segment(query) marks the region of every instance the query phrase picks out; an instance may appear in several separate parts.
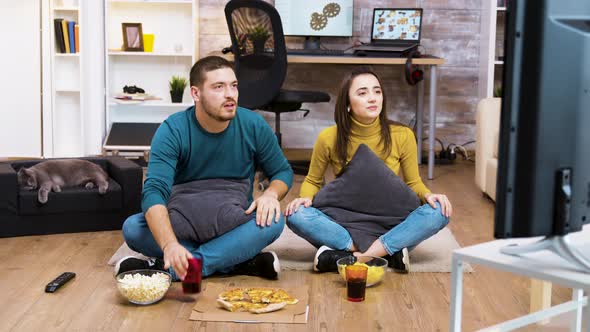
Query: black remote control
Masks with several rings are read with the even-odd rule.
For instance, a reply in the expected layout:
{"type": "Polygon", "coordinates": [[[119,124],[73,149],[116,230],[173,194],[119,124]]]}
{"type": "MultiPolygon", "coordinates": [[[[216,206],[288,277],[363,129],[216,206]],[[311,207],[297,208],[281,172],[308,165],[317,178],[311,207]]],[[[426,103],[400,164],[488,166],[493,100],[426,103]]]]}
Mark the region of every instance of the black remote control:
{"type": "Polygon", "coordinates": [[[64,272],[52,281],[48,283],[45,289],[45,292],[49,293],[53,293],[54,292],[65,284],[70,280],[74,278],[76,274],[72,272],[64,272]]]}

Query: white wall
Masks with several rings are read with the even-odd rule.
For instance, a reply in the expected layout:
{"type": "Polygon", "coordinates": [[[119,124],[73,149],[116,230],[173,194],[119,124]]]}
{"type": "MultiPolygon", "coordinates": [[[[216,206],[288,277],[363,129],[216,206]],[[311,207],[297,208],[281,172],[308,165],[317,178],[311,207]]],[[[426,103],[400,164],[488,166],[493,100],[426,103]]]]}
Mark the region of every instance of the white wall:
{"type": "Polygon", "coordinates": [[[41,10],[39,0],[28,0],[10,1],[2,0],[0,4],[0,35],[2,42],[2,51],[0,55],[0,157],[18,156],[27,157],[38,157],[42,156],[41,145],[41,74],[40,54],[41,50],[40,21],[41,10]]]}

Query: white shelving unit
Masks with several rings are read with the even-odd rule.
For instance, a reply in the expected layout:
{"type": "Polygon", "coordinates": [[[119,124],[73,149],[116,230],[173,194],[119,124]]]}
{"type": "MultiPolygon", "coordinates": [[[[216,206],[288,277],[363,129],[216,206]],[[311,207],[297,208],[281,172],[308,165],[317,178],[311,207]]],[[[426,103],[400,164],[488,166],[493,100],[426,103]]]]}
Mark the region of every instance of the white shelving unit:
{"type": "Polygon", "coordinates": [[[106,131],[108,132],[113,122],[162,122],[171,114],[187,108],[193,104],[188,86],[183,97],[183,103],[171,103],[168,82],[174,74],[189,79],[190,70],[195,61],[195,56],[198,52],[198,0],[167,1],[137,0],[105,0],[105,46],[106,96],[106,131]],[[153,52],[129,52],[123,51],[122,23],[141,23],[143,34],[154,34],[153,52]],[[141,87],[149,94],[162,99],[135,103],[118,103],[113,96],[123,92],[124,85],[141,87]]]}
{"type": "Polygon", "coordinates": [[[61,53],[56,38],[54,19],[63,19],[77,23],[81,32],[83,28],[81,20],[81,8],[85,1],[73,0],[51,0],[49,6],[49,49],[51,54],[50,61],[50,87],[46,86],[45,91],[52,92],[45,96],[45,105],[50,105],[49,109],[44,107],[44,121],[48,121],[45,130],[50,132],[44,138],[44,157],[74,157],[84,155],[84,113],[82,109],[84,94],[81,88],[81,67],[84,60],[84,54],[82,50],[77,50],[77,53],[61,53]]]}
{"type": "Polygon", "coordinates": [[[194,56],[192,54],[172,53],[167,53],[157,52],[159,53],[151,52],[130,52],[114,51],[110,51],[109,50],[108,55],[113,56],[138,56],[159,57],[190,57],[194,56]]]}
{"type": "Polygon", "coordinates": [[[42,135],[43,157],[80,157],[100,154],[105,128],[104,45],[103,1],[65,0],[48,0],[41,2],[42,16],[42,100],[42,135]],[[56,38],[54,20],[59,18],[76,22],[79,27],[79,49],[77,53],[61,53],[56,38]]]}
{"type": "Polygon", "coordinates": [[[504,31],[506,15],[506,7],[502,6],[498,7],[498,0],[484,0],[483,5],[481,19],[481,45],[480,49],[479,92],[480,98],[484,98],[493,97],[495,87],[501,86],[502,80],[504,45],[504,31]]]}

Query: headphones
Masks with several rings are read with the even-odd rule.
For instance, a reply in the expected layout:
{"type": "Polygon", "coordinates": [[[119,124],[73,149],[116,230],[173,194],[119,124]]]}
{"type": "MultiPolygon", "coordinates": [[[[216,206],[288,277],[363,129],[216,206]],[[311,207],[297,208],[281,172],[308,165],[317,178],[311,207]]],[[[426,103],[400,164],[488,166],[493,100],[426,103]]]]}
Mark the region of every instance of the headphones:
{"type": "Polygon", "coordinates": [[[413,86],[423,80],[424,74],[422,70],[417,66],[412,64],[412,58],[419,58],[421,55],[417,48],[414,48],[408,52],[407,58],[405,66],[405,77],[408,84],[413,86]]]}

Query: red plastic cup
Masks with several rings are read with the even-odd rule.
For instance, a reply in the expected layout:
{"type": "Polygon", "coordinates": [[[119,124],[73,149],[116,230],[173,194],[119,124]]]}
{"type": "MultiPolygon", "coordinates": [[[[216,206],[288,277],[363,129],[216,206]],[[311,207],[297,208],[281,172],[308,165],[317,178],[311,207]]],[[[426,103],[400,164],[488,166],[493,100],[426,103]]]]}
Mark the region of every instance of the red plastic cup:
{"type": "Polygon", "coordinates": [[[202,271],[202,259],[194,257],[188,260],[189,264],[185,278],[182,280],[182,284],[183,292],[192,294],[194,293],[198,293],[201,291],[202,271]]]}

